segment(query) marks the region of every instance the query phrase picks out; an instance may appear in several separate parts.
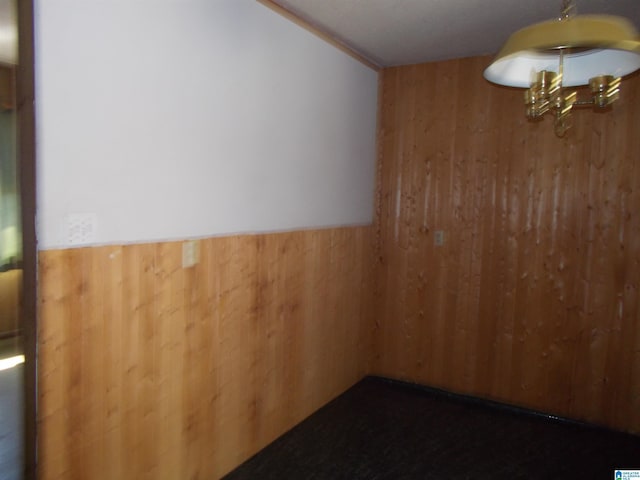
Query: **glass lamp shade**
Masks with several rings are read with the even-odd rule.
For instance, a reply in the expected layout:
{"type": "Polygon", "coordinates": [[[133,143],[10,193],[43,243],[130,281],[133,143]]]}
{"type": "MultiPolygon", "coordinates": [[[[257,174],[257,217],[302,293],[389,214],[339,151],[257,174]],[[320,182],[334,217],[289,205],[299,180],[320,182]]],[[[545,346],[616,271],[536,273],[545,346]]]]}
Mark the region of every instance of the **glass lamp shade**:
{"type": "Polygon", "coordinates": [[[484,72],[484,77],[491,82],[502,85],[525,88],[529,87],[536,73],[544,70],[558,73],[560,61],[560,51],[563,50],[564,60],[563,85],[569,87],[573,86],[588,85],[591,78],[601,75],[611,75],[615,77],[622,77],[640,69],[640,39],[633,25],[624,18],[604,15],[582,15],[563,20],[554,20],[535,24],[515,32],[508,40],[493,62],[484,72]]]}

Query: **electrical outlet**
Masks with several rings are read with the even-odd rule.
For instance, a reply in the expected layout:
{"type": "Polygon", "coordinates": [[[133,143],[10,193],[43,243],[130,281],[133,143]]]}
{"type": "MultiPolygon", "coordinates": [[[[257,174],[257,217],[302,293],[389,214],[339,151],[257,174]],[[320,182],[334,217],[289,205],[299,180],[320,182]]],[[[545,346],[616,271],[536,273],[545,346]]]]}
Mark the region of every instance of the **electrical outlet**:
{"type": "Polygon", "coordinates": [[[199,262],[199,240],[190,240],[183,242],[182,248],[182,267],[187,268],[191,267],[195,265],[199,262]]]}
{"type": "Polygon", "coordinates": [[[438,230],[434,232],[434,245],[437,246],[443,246],[445,241],[445,238],[444,231],[440,230],[438,230]]]}

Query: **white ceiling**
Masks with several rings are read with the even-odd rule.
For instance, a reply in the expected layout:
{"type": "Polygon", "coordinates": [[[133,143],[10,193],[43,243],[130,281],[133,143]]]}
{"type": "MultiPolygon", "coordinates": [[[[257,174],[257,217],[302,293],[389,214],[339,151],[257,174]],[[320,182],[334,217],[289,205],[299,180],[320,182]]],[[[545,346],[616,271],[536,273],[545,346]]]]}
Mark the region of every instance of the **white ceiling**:
{"type": "MultiPolygon", "coordinates": [[[[428,0],[272,0],[278,4],[340,41],[372,62],[381,66],[401,65],[496,53],[511,33],[529,24],[558,17],[562,0],[428,0]]],[[[578,14],[604,13],[627,17],[636,27],[640,29],[640,0],[576,0],[578,14]]],[[[17,33],[14,0],[0,0],[0,63],[16,63],[17,49],[17,33]]]]}
{"type": "MultiPolygon", "coordinates": [[[[319,0],[273,0],[278,4],[335,38],[379,66],[401,65],[496,53],[512,32],[530,24],[559,17],[562,0],[319,0]]],[[[640,0],[576,0],[577,14],[603,13],[627,17],[636,27],[640,29],[640,0]]]]}

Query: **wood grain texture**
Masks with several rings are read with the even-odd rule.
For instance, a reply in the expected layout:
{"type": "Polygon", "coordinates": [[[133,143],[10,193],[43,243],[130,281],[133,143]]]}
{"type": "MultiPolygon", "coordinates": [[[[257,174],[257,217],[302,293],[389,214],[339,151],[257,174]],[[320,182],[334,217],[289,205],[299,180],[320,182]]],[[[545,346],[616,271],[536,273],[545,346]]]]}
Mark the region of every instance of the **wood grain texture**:
{"type": "Polygon", "coordinates": [[[372,345],[371,306],[367,292],[372,291],[371,226],[200,240],[200,261],[195,267],[183,268],[181,242],[40,251],[39,472],[40,479],[207,479],[218,478],[363,377],[372,345]]]}
{"type": "Polygon", "coordinates": [[[0,111],[8,110],[12,110],[15,108],[16,88],[16,77],[15,67],[11,65],[0,64],[0,111]]]}
{"type": "Polygon", "coordinates": [[[378,324],[373,373],[499,400],[640,433],[640,267],[640,75],[623,80],[621,98],[611,112],[602,114],[583,108],[574,113],[574,126],[563,140],[554,137],[551,118],[538,123],[526,122],[520,90],[498,87],[482,81],[482,72],[491,59],[483,57],[386,69],[382,73],[378,223],[376,237],[378,263],[374,301],[378,324]],[[434,231],[444,230],[445,244],[434,247],[434,231]]]}
{"type": "Polygon", "coordinates": [[[20,330],[20,312],[22,284],[22,270],[16,269],[3,272],[0,272],[0,338],[4,335],[10,335],[16,333],[20,330]]]}

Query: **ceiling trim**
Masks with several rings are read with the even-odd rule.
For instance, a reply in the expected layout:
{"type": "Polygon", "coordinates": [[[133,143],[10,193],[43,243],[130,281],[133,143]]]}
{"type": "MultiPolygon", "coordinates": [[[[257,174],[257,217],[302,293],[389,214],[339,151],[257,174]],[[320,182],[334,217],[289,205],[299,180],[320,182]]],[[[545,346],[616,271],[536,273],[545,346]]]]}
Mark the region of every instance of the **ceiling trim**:
{"type": "Polygon", "coordinates": [[[273,0],[256,0],[260,3],[313,34],[335,47],[376,72],[380,71],[382,67],[361,54],[309,21],[302,18],[279,4],[273,0]]]}

